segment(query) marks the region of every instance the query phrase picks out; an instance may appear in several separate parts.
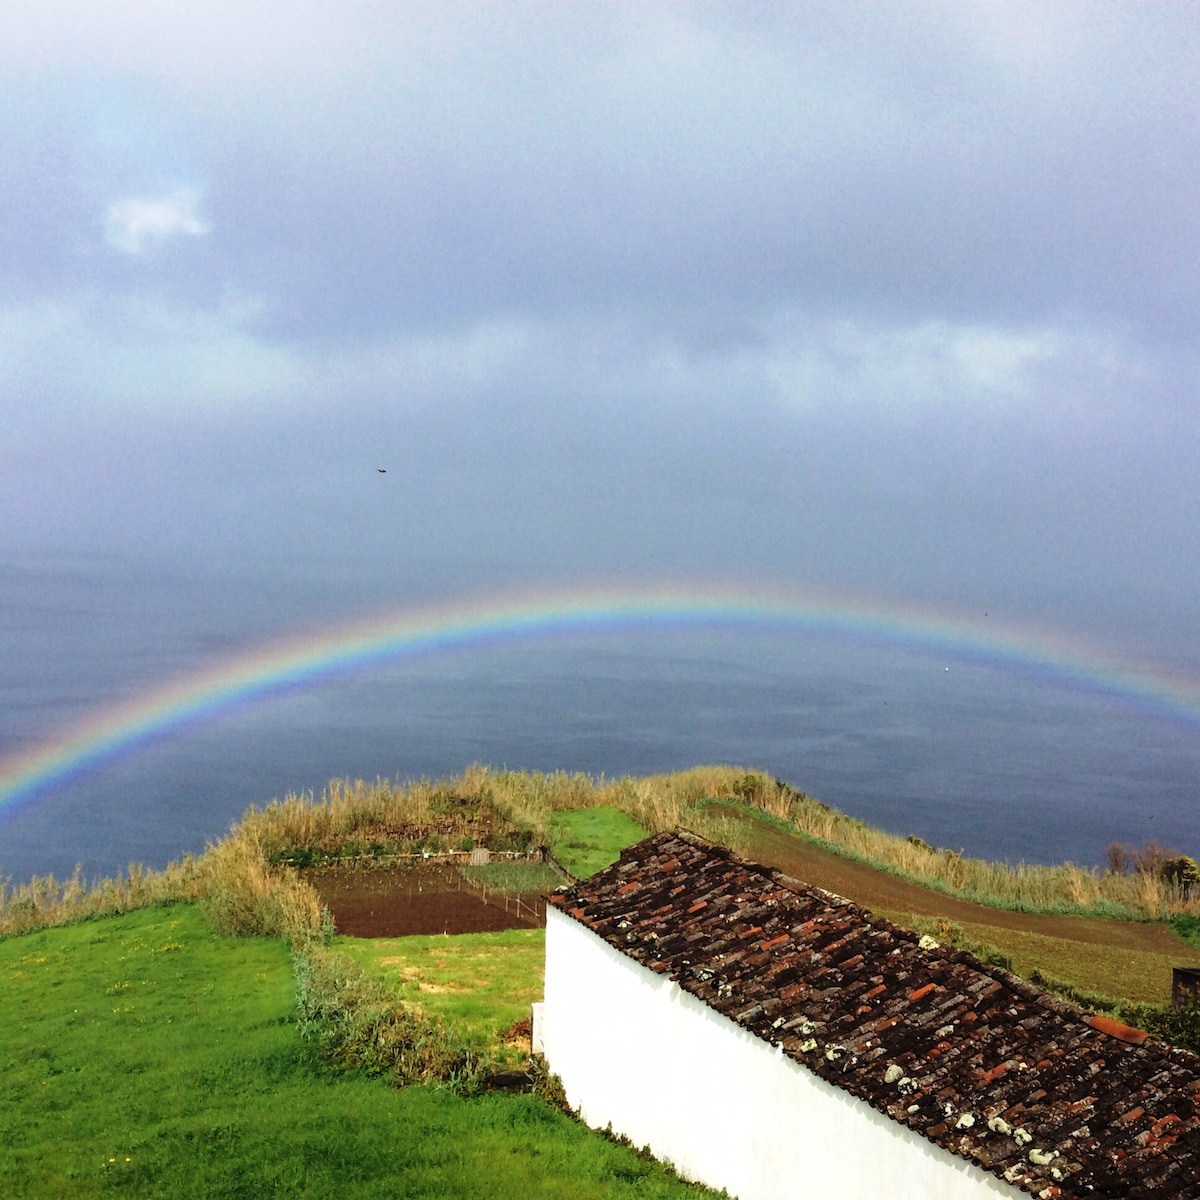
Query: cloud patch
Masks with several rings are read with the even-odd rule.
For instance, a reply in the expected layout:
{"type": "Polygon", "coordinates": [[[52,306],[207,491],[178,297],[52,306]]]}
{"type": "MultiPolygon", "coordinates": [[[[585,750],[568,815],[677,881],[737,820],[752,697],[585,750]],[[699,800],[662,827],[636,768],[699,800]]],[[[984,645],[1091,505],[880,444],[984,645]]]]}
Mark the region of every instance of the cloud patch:
{"type": "Polygon", "coordinates": [[[124,253],[136,256],[143,256],[169,240],[182,236],[197,237],[208,234],[210,226],[198,214],[199,196],[191,189],[179,189],[162,196],[134,196],[115,201],[108,206],[105,221],[105,239],[111,247],[124,253]]]}

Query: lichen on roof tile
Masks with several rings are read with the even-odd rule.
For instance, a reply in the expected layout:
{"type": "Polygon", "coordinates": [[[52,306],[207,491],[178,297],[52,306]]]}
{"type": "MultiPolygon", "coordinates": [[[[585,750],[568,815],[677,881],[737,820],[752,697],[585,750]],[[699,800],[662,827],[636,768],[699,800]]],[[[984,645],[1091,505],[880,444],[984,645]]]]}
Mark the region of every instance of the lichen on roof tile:
{"type": "Polygon", "coordinates": [[[796,881],[682,831],[657,835],[625,850],[615,865],[552,896],[551,903],[633,960],[675,981],[679,987],[816,1074],[934,1142],[1035,1196],[1200,1200],[1200,1061],[1151,1039],[1135,1040],[995,966],[948,947],[923,948],[917,935],[871,915],[842,897],[796,881]]]}

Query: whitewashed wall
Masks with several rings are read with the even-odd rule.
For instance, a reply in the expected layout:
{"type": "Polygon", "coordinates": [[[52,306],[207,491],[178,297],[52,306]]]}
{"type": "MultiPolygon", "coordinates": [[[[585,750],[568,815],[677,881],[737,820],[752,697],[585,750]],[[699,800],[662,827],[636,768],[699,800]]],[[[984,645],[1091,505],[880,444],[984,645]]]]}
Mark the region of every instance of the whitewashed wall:
{"type": "Polygon", "coordinates": [[[623,955],[574,920],[551,908],[547,913],[545,994],[542,1020],[545,1055],[550,1068],[561,1077],[570,1103],[593,1128],[611,1128],[672,1163],[685,1176],[728,1191],[741,1200],[770,1200],[835,1197],[844,1200],[970,1200],[975,1197],[1021,1196],[1016,1188],[943,1150],[817,1077],[667,981],[623,955]]]}

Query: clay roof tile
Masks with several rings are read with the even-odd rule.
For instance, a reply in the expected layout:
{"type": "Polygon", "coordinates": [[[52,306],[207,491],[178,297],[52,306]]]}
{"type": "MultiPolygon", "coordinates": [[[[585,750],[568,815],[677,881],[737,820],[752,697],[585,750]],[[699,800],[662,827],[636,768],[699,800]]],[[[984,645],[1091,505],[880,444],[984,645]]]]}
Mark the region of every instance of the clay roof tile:
{"type": "Polygon", "coordinates": [[[1200,1064],[1191,1056],[1076,1008],[1001,969],[960,951],[919,946],[917,936],[867,913],[843,898],[788,878],[684,832],[659,834],[625,851],[617,864],[552,896],[552,904],[644,967],[673,979],[696,997],[829,1081],[947,1149],[1035,1196],[1200,1200],[1200,1064]]]}

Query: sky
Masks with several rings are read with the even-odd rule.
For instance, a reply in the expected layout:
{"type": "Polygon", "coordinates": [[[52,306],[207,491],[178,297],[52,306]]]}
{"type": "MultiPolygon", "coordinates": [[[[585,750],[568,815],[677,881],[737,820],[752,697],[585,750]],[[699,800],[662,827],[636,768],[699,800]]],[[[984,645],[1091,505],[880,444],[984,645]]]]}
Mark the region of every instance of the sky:
{"type": "Polygon", "coordinates": [[[1096,629],[1167,652],[1196,643],[1200,512],[1200,12],[1185,3],[405,3],[191,0],[0,0],[0,550],[174,557],[201,572],[230,566],[380,581],[420,574],[474,592],[505,582],[675,578],[765,581],[1096,629]]]}

